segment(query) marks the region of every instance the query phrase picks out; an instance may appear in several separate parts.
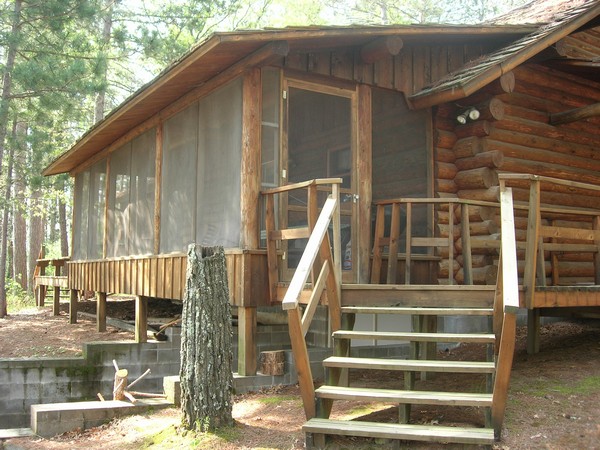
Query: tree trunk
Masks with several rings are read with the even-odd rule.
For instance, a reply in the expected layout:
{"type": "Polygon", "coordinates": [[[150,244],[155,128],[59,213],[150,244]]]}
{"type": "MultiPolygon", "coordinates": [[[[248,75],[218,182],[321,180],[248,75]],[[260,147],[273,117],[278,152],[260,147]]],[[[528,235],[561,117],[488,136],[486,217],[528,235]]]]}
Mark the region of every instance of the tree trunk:
{"type": "Polygon", "coordinates": [[[30,291],[33,284],[33,276],[37,259],[43,244],[43,238],[44,230],[41,204],[43,200],[39,189],[37,189],[30,194],[29,212],[30,220],[28,245],[29,263],[28,280],[30,291]]]}
{"type": "Polygon", "coordinates": [[[188,251],[186,283],[182,315],[181,368],[180,370],[182,407],[184,415],[184,423],[187,428],[195,428],[201,432],[233,424],[231,394],[233,385],[232,364],[232,329],[226,266],[223,247],[205,248],[191,244],[188,251]]]}
{"type": "MultiPolygon", "coordinates": [[[[66,204],[63,197],[61,195],[59,198],[58,213],[59,217],[60,239],[61,256],[68,256],[69,254],[68,234],[67,219],[67,211],[66,204]]],[[[62,175],[59,182],[59,186],[61,187],[61,191],[64,191],[66,187],[66,183],[62,175]]]]}
{"type": "MultiPolygon", "coordinates": [[[[0,263],[0,318],[7,316],[7,309],[6,276],[8,237],[8,223],[9,207],[3,208],[2,230],[1,234],[0,263]]],[[[13,148],[12,145],[9,149],[7,174],[6,175],[5,198],[5,205],[9,205],[11,198],[12,170],[13,172],[13,148]]]]}
{"type": "Polygon", "coordinates": [[[103,50],[105,59],[101,75],[103,84],[101,89],[96,96],[94,118],[94,123],[97,123],[104,118],[106,91],[106,87],[108,68],[108,60],[109,62],[108,54],[110,50],[110,46],[112,27],[113,6],[116,0],[105,0],[104,8],[107,8],[103,19],[102,42],[103,50]]]}
{"type": "Polygon", "coordinates": [[[16,124],[16,133],[14,141],[17,146],[13,159],[13,170],[15,174],[14,181],[13,223],[13,270],[15,282],[18,282],[24,291],[28,291],[28,286],[27,243],[27,233],[26,220],[23,213],[26,204],[25,193],[25,187],[26,155],[24,145],[21,140],[26,137],[27,129],[27,123],[20,122],[16,124]]]}

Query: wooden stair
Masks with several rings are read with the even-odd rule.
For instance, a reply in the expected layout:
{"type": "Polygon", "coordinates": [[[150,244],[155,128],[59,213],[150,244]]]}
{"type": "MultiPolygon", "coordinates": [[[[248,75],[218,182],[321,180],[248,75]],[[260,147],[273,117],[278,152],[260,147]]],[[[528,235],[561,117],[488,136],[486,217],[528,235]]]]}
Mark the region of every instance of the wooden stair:
{"type": "Polygon", "coordinates": [[[342,296],[342,313],[346,315],[342,323],[353,324],[351,317],[355,314],[385,314],[395,316],[411,316],[413,320],[413,331],[357,331],[350,329],[342,329],[333,333],[335,347],[334,356],[325,359],[323,363],[327,370],[327,384],[315,390],[317,404],[317,418],[310,419],[303,428],[307,436],[307,448],[320,448],[324,446],[326,435],[339,435],[400,440],[466,444],[491,445],[494,441],[494,431],[489,420],[492,403],[491,382],[496,369],[493,359],[493,347],[496,343],[496,336],[492,333],[450,333],[419,329],[423,317],[439,316],[492,317],[493,291],[486,287],[473,287],[435,286],[400,286],[371,285],[351,288],[353,300],[358,298],[357,293],[361,289],[366,299],[359,305],[347,305],[348,297],[342,296]],[[410,423],[411,405],[425,405],[480,408],[486,423],[485,428],[464,426],[424,425],[410,423]],[[362,421],[358,418],[346,421],[329,418],[335,400],[390,403],[399,407],[398,423],[381,423],[362,421]],[[452,392],[420,389],[415,375],[422,372],[442,377],[451,374],[480,374],[488,392],[452,392]],[[351,340],[401,341],[410,343],[410,357],[406,359],[363,358],[350,356],[351,340]],[[404,385],[394,389],[387,389],[358,386],[345,386],[343,372],[348,369],[397,371],[404,373],[404,385]],[[484,361],[456,361],[444,359],[435,359],[435,354],[419,351],[420,347],[434,345],[438,343],[471,343],[487,345],[488,350],[484,361]],[[390,306],[373,306],[368,297],[368,292],[374,292],[390,306]],[[460,306],[454,299],[461,290],[466,294],[468,307],[460,306]],[[407,305],[414,302],[416,298],[420,299],[417,307],[407,305]]]}

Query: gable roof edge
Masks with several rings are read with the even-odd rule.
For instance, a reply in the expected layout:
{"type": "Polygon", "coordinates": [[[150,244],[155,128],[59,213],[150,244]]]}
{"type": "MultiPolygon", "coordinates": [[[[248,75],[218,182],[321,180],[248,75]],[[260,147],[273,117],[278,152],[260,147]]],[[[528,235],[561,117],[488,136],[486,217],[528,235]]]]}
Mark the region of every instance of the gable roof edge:
{"type": "MultiPolygon", "coordinates": [[[[408,97],[411,105],[416,109],[426,108],[448,102],[459,100],[479,90],[517,67],[590,21],[600,14],[600,3],[599,3],[558,29],[552,30],[531,44],[526,46],[504,59],[492,65],[470,79],[456,84],[445,89],[433,90],[429,92],[421,91],[408,97]]],[[[533,33],[515,42],[532,39],[535,33],[533,33]]],[[[542,34],[544,26],[538,32],[542,34]]]]}

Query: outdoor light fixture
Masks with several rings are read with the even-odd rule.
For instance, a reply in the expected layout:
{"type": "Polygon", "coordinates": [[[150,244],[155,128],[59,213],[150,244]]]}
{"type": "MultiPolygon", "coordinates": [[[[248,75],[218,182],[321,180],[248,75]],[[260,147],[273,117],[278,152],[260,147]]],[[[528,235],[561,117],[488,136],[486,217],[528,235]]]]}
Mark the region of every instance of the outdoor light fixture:
{"type": "Polygon", "coordinates": [[[474,121],[478,119],[480,117],[480,113],[476,108],[472,107],[467,109],[457,116],[457,121],[461,124],[466,124],[468,120],[474,121]]]}

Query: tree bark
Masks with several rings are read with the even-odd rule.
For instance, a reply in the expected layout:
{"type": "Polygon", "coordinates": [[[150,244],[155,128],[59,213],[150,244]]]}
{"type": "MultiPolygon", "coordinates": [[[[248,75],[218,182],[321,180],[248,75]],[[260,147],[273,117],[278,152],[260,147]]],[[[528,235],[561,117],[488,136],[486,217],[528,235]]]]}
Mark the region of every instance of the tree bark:
{"type": "MultiPolygon", "coordinates": [[[[3,211],[1,239],[0,258],[0,318],[7,316],[7,298],[5,278],[6,274],[8,239],[8,218],[9,208],[5,206],[3,211]]],[[[8,166],[6,175],[5,198],[5,205],[6,205],[10,205],[13,164],[13,146],[9,147],[8,166]]]]}
{"type": "Polygon", "coordinates": [[[98,93],[95,100],[94,123],[97,123],[104,118],[106,91],[106,87],[108,68],[108,53],[110,49],[111,33],[112,32],[113,6],[116,0],[105,0],[104,6],[106,9],[105,15],[103,19],[102,44],[105,58],[105,64],[102,69],[103,71],[101,75],[103,83],[103,87],[98,93]]]}
{"type": "Polygon", "coordinates": [[[29,230],[28,249],[29,259],[28,282],[31,292],[31,288],[33,285],[33,276],[37,259],[43,244],[43,240],[44,230],[41,203],[43,201],[41,193],[39,189],[35,189],[30,195],[29,212],[30,219],[29,230]]]}
{"type": "Polygon", "coordinates": [[[184,415],[184,424],[187,428],[205,431],[233,424],[231,395],[233,383],[232,366],[232,339],[231,312],[224,252],[222,247],[205,248],[191,244],[188,251],[186,283],[182,315],[181,368],[180,370],[182,407],[184,415]]]}
{"type": "Polygon", "coordinates": [[[27,128],[27,124],[22,122],[16,124],[16,132],[14,141],[17,146],[17,152],[13,155],[14,189],[13,216],[13,268],[14,278],[20,285],[24,291],[28,291],[28,279],[27,275],[28,271],[27,258],[27,232],[26,221],[23,212],[26,203],[25,194],[25,185],[24,181],[25,177],[26,157],[25,149],[21,139],[26,138],[27,128]]]}

